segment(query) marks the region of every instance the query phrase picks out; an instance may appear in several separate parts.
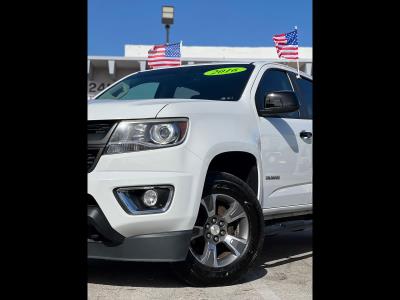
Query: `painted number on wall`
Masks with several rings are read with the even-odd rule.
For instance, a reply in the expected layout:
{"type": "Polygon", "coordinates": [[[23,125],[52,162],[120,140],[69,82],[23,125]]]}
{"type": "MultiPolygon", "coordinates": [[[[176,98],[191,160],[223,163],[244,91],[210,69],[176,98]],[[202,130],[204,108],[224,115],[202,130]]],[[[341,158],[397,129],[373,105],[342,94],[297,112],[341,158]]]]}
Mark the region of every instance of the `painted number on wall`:
{"type": "Polygon", "coordinates": [[[90,82],[89,84],[88,91],[90,93],[95,93],[99,92],[103,90],[107,87],[111,85],[111,83],[103,83],[105,82],[98,83],[94,82],[90,82]]]}

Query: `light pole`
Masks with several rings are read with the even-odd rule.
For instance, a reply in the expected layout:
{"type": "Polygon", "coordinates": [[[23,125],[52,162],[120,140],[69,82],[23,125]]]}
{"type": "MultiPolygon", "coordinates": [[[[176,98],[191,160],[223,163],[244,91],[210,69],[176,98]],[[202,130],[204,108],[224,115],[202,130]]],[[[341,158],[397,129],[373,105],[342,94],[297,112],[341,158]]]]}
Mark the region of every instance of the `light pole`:
{"type": "Polygon", "coordinates": [[[169,43],[169,33],[170,25],[174,24],[173,23],[174,17],[174,7],[172,6],[162,6],[162,24],[165,24],[166,32],[166,43],[169,43]]]}

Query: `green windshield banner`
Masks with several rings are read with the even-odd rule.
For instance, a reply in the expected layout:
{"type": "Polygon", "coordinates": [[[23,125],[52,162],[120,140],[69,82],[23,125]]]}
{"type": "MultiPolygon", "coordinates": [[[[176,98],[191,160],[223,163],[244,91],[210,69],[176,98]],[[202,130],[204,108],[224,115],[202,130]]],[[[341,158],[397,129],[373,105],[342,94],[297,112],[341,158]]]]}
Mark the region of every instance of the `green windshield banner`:
{"type": "Polygon", "coordinates": [[[211,70],[208,71],[203,74],[207,76],[212,76],[225,75],[232,74],[245,71],[247,69],[243,67],[230,67],[228,68],[222,68],[211,70]]]}

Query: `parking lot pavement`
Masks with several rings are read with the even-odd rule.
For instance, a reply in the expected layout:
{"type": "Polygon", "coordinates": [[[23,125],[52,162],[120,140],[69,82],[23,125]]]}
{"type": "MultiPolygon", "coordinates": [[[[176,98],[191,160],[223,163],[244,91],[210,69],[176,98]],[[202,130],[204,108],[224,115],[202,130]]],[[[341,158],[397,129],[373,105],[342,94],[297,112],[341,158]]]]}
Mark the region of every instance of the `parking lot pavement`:
{"type": "Polygon", "coordinates": [[[97,261],[89,261],[88,272],[88,299],[133,299],[137,300],[146,299],[225,299],[233,300],[258,299],[279,300],[294,299],[299,300],[312,299],[312,230],[306,230],[298,232],[287,233],[265,238],[263,251],[252,268],[238,284],[230,286],[203,288],[194,288],[186,285],[177,279],[171,270],[169,264],[163,263],[137,263],[97,261]]]}

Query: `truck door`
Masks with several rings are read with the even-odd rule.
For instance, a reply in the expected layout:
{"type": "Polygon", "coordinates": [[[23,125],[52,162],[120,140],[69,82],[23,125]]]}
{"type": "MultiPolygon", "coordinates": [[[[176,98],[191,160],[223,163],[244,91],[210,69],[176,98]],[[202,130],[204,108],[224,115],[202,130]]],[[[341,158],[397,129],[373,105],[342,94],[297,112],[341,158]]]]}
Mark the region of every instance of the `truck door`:
{"type": "MultiPolygon", "coordinates": [[[[276,208],[312,204],[312,120],[303,118],[304,107],[301,101],[299,111],[267,117],[258,116],[260,132],[263,182],[263,208],[276,208]]],[[[293,82],[287,71],[272,67],[267,67],[259,73],[252,90],[252,96],[258,109],[262,107],[266,93],[281,91],[290,91],[299,92],[297,84],[293,82]]]]}

